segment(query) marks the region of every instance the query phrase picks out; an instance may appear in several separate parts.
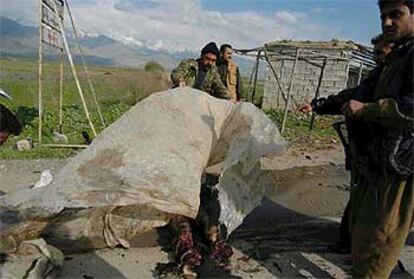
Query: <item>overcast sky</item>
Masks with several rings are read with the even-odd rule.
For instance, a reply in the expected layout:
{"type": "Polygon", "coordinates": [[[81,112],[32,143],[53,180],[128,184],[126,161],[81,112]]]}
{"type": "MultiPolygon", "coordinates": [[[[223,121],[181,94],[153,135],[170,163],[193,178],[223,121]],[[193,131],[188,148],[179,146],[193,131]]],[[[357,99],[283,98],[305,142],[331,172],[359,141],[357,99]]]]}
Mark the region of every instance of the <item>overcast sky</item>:
{"type": "MultiPolygon", "coordinates": [[[[323,40],[329,40],[333,38],[348,39],[363,43],[368,43],[371,37],[380,32],[378,9],[376,5],[377,0],[190,0],[69,0],[76,23],[83,33],[90,35],[96,35],[103,34],[125,42],[154,49],[173,50],[198,50],[204,44],[210,41],[215,41],[219,44],[226,42],[237,48],[248,48],[260,46],[265,42],[282,39],[323,40]]],[[[0,0],[0,15],[11,18],[30,25],[36,25],[38,20],[38,0],[0,0]]]]}

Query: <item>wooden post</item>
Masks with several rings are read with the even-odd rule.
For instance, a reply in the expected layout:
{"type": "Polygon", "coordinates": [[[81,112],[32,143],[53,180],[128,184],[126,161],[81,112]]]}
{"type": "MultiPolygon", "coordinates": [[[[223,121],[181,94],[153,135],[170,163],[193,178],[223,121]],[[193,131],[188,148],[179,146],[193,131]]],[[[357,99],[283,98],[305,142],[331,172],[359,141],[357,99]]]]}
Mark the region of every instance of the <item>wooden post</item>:
{"type": "Polygon", "coordinates": [[[249,81],[249,85],[247,90],[246,101],[249,102],[252,90],[254,74],[255,74],[256,66],[257,66],[256,63],[257,65],[256,61],[255,63],[252,70],[249,81]]]}
{"type": "Polygon", "coordinates": [[[38,115],[39,119],[38,132],[38,144],[41,145],[42,143],[42,117],[43,113],[42,94],[42,75],[43,67],[42,69],[43,53],[43,29],[42,18],[43,13],[42,0],[39,0],[39,50],[38,54],[39,58],[38,73],[38,115]]]}
{"type": "Polygon", "coordinates": [[[106,126],[103,115],[100,108],[94,88],[92,84],[88,70],[86,66],[86,62],[84,58],[84,54],[80,44],[77,31],[69,5],[68,1],[66,0],[65,1],[65,3],[68,14],[70,19],[74,34],[78,43],[78,49],[81,57],[84,70],[85,74],[87,78],[91,93],[101,122],[102,128],[105,128],[106,126]]]}
{"type": "Polygon", "coordinates": [[[357,85],[359,85],[362,79],[363,66],[364,66],[363,62],[361,60],[358,76],[358,80],[357,85]]]}
{"type": "Polygon", "coordinates": [[[346,72],[347,75],[346,78],[344,85],[344,88],[347,88],[348,86],[348,84],[350,76],[350,60],[348,60],[348,62],[346,72]]]}
{"type": "Polygon", "coordinates": [[[258,74],[260,62],[260,57],[261,51],[259,51],[256,59],[256,70],[253,83],[253,89],[251,99],[251,100],[254,105],[254,98],[256,93],[256,89],[258,74]]]}
{"type": "MultiPolygon", "coordinates": [[[[247,101],[251,101],[249,102],[253,103],[253,96],[254,86],[254,81],[256,74],[258,70],[258,60],[256,59],[250,79],[249,86],[247,101]]],[[[259,50],[258,54],[258,56],[260,52],[259,50]]],[[[257,55],[256,57],[258,57],[257,55]]]]}
{"type": "Polygon", "coordinates": [[[73,60],[65,34],[65,32],[63,26],[62,19],[59,17],[56,2],[52,0],[54,12],[57,18],[63,41],[68,57],[69,62],[71,67],[72,73],[74,77],[78,91],[79,95],[81,99],[86,118],[87,118],[90,127],[94,135],[94,137],[98,137],[94,126],[90,118],[89,112],[86,103],[80,83],[77,74],[75,66],[73,60]]]}
{"type": "MultiPolygon", "coordinates": [[[[319,97],[320,90],[323,79],[324,73],[325,68],[327,64],[327,57],[325,57],[323,63],[322,67],[321,68],[320,74],[317,87],[315,94],[314,100],[318,99],[319,97]]],[[[313,128],[314,123],[316,115],[313,111],[312,114],[310,125],[310,130],[314,129],[313,128]]]]}
{"type": "Polygon", "coordinates": [[[55,148],[66,148],[79,149],[83,149],[88,147],[88,145],[76,144],[45,144],[42,146],[46,147],[55,148]]]}
{"type": "MultiPolygon", "coordinates": [[[[280,76],[280,80],[283,80],[284,66],[284,64],[285,60],[281,60],[280,76]]],[[[280,105],[280,97],[282,92],[279,89],[277,92],[277,104],[276,108],[279,109],[280,105]]]]}
{"type": "Polygon", "coordinates": [[[59,50],[60,54],[60,75],[59,94],[59,133],[63,133],[63,89],[64,69],[64,53],[63,49],[61,49],[59,50]]]}
{"type": "Polygon", "coordinates": [[[287,99],[285,95],[282,87],[281,86],[280,81],[276,72],[276,71],[273,66],[269,58],[268,57],[266,49],[264,50],[265,56],[265,58],[272,72],[274,77],[275,77],[277,83],[281,94],[284,101],[285,103],[287,100],[287,99]]]}
{"type": "Polygon", "coordinates": [[[284,131],[288,114],[291,96],[291,92],[293,83],[295,77],[294,77],[299,56],[300,49],[298,48],[297,47],[296,52],[295,59],[292,71],[292,76],[290,82],[288,91],[287,95],[287,99],[285,105],[284,116],[283,116],[281,132],[282,134],[284,131]]]}
{"type": "Polygon", "coordinates": [[[250,75],[249,81],[249,85],[246,93],[246,100],[248,103],[251,99],[251,95],[253,83],[253,80],[256,67],[256,60],[252,69],[252,71],[250,75]]]}

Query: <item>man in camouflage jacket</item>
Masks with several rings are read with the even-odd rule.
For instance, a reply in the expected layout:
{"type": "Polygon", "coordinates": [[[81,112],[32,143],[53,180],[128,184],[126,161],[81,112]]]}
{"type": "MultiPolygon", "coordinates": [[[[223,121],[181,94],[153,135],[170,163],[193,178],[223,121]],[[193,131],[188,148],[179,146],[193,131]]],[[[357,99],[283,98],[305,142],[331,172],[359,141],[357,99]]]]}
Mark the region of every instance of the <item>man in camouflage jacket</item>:
{"type": "Polygon", "coordinates": [[[187,59],[182,61],[177,68],[174,69],[171,74],[171,79],[175,87],[188,86],[205,92],[215,97],[226,99],[229,99],[227,89],[222,82],[219,74],[215,65],[218,57],[219,57],[219,50],[215,43],[211,42],[204,47],[201,52],[201,57],[198,59],[187,59]]]}

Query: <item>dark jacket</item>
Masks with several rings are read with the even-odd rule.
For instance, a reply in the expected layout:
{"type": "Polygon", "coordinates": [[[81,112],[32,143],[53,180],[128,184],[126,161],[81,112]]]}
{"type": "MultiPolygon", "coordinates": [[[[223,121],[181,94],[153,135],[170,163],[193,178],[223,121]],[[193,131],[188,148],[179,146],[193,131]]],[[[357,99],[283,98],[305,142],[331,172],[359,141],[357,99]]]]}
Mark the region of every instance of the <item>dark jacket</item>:
{"type": "Polygon", "coordinates": [[[404,44],[398,45],[388,57],[385,66],[377,83],[372,97],[373,101],[368,104],[361,115],[362,120],[370,124],[371,128],[372,140],[367,147],[371,164],[378,166],[383,172],[392,172],[396,173],[402,177],[408,177],[414,173],[414,70],[414,38],[410,38],[404,44]]]}
{"type": "Polygon", "coordinates": [[[0,131],[4,132],[8,132],[9,134],[18,135],[20,134],[22,130],[22,126],[21,124],[15,115],[7,108],[4,105],[0,104],[0,131]]]}
{"type": "Polygon", "coordinates": [[[331,96],[324,100],[317,100],[313,102],[315,112],[323,114],[339,114],[341,106],[349,100],[354,99],[367,103],[359,119],[348,120],[351,134],[349,138],[353,146],[355,157],[366,155],[366,162],[370,168],[375,168],[383,172],[393,172],[403,176],[411,175],[414,170],[414,80],[413,75],[414,47],[414,39],[412,38],[404,43],[396,46],[388,56],[384,65],[372,72],[369,78],[356,88],[344,90],[337,95],[331,96]]]}
{"type": "Polygon", "coordinates": [[[357,100],[363,102],[368,102],[372,101],[372,96],[383,69],[383,64],[373,69],[363,81],[356,87],[352,88],[348,88],[342,91],[335,95],[332,95],[326,98],[321,98],[313,101],[312,106],[314,111],[319,114],[338,115],[342,114],[341,108],[344,104],[352,99],[357,100]]]}

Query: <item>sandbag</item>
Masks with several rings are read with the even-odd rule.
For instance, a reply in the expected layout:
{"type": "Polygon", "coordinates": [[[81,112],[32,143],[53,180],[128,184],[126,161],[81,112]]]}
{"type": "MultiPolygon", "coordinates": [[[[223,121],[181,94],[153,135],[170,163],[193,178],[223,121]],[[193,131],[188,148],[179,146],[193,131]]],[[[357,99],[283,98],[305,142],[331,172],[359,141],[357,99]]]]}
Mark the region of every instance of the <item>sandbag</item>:
{"type": "Polygon", "coordinates": [[[0,264],[2,278],[24,279],[35,279],[52,278],[63,264],[64,260],[64,255],[60,250],[48,244],[42,239],[36,239],[29,241],[25,241],[20,244],[17,249],[8,255],[4,262],[0,264]]]}

